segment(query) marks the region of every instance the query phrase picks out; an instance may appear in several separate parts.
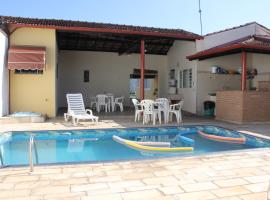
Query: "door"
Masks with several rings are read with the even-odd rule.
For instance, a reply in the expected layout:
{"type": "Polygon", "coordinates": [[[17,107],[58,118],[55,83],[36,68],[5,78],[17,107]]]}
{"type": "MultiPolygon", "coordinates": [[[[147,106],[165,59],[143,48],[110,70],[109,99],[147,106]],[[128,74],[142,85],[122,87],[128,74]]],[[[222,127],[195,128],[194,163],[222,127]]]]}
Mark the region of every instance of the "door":
{"type": "Polygon", "coordinates": [[[178,94],[182,95],[184,99],[184,103],[183,110],[191,113],[196,114],[196,72],[195,67],[187,66],[183,66],[185,67],[179,68],[178,73],[178,94]]]}

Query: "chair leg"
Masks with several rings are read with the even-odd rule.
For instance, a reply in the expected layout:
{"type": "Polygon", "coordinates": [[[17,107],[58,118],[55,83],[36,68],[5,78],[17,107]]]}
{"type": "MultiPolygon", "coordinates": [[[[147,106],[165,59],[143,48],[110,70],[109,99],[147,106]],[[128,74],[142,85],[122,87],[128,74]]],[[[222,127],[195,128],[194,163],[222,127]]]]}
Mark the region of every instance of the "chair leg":
{"type": "Polygon", "coordinates": [[[137,116],[138,114],[135,110],[135,117],[134,121],[136,122],[137,120],[137,116]]]}
{"type": "Polygon", "coordinates": [[[153,125],[155,125],[156,121],[156,114],[154,114],[152,115],[153,121],[153,125]]]}
{"type": "MultiPolygon", "coordinates": [[[[158,115],[159,120],[159,124],[161,124],[161,112],[159,112],[158,115]]],[[[164,115],[164,119],[165,121],[165,117],[164,115]]]]}
{"type": "Polygon", "coordinates": [[[176,113],[177,123],[180,123],[180,116],[178,112],[177,115],[176,113]]]}
{"type": "Polygon", "coordinates": [[[123,112],[123,104],[121,102],[120,107],[120,111],[123,112]]]}
{"type": "Polygon", "coordinates": [[[172,113],[169,113],[169,121],[173,122],[172,121],[172,113]]]}
{"type": "Polygon", "coordinates": [[[68,120],[67,113],[64,113],[64,119],[67,123],[68,120]]]}
{"type": "Polygon", "coordinates": [[[72,122],[74,126],[77,125],[76,120],[77,119],[73,117],[72,120],[72,122]]]}

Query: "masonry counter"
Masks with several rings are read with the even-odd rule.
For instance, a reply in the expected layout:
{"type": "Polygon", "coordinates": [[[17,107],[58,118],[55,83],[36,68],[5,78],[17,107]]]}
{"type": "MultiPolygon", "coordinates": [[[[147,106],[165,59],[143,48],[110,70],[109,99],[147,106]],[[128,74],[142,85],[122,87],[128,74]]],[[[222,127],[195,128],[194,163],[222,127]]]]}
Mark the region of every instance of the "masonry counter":
{"type": "Polygon", "coordinates": [[[270,91],[218,91],[216,94],[216,119],[219,120],[236,123],[240,124],[248,122],[270,122],[270,91]]]}

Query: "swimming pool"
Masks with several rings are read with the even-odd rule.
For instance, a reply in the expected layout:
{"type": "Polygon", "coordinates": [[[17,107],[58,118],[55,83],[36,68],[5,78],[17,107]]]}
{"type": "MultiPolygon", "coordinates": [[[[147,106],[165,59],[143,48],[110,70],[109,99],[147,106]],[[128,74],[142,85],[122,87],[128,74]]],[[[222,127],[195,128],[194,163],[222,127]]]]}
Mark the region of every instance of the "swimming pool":
{"type": "Polygon", "coordinates": [[[0,149],[2,166],[7,166],[28,165],[29,161],[29,139],[32,134],[34,137],[33,154],[34,164],[49,164],[72,163],[93,162],[116,161],[125,160],[148,159],[163,157],[197,155],[214,152],[233,150],[248,149],[266,147],[270,147],[270,141],[258,137],[246,135],[242,135],[237,132],[213,126],[180,126],[178,127],[135,128],[115,129],[76,130],[68,131],[44,131],[22,132],[13,132],[5,133],[0,135],[0,149]],[[113,135],[134,141],[147,141],[170,142],[173,147],[187,147],[191,146],[195,149],[193,151],[173,153],[158,153],[138,151],[118,143],[112,140],[113,135]],[[198,130],[221,134],[225,134],[233,136],[238,135],[245,137],[246,141],[244,144],[236,144],[220,142],[207,139],[198,134],[198,130]],[[182,136],[187,139],[179,139],[179,136],[182,136]]]}

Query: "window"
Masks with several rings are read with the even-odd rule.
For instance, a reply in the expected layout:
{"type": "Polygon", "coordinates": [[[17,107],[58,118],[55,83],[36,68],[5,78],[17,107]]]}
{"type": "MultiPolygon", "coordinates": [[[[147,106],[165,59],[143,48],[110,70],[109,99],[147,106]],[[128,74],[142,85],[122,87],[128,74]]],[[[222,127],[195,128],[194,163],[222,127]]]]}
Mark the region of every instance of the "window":
{"type": "MultiPolygon", "coordinates": [[[[130,93],[134,93],[134,94],[136,93],[136,89],[140,87],[140,79],[130,79],[130,93]]],[[[145,79],[144,82],[144,89],[147,90],[151,90],[151,86],[152,82],[154,79],[145,79]]]]}
{"type": "Polygon", "coordinates": [[[183,88],[192,88],[192,69],[184,69],[183,72],[183,88]]]}
{"type": "Polygon", "coordinates": [[[89,82],[89,70],[84,70],[84,82],[89,82]]]}
{"type": "Polygon", "coordinates": [[[144,82],[144,89],[146,90],[150,90],[151,88],[151,80],[154,80],[152,79],[145,79],[144,82]]]}
{"type": "Polygon", "coordinates": [[[43,74],[43,70],[29,70],[23,69],[19,70],[15,69],[15,74],[43,74]]]}

